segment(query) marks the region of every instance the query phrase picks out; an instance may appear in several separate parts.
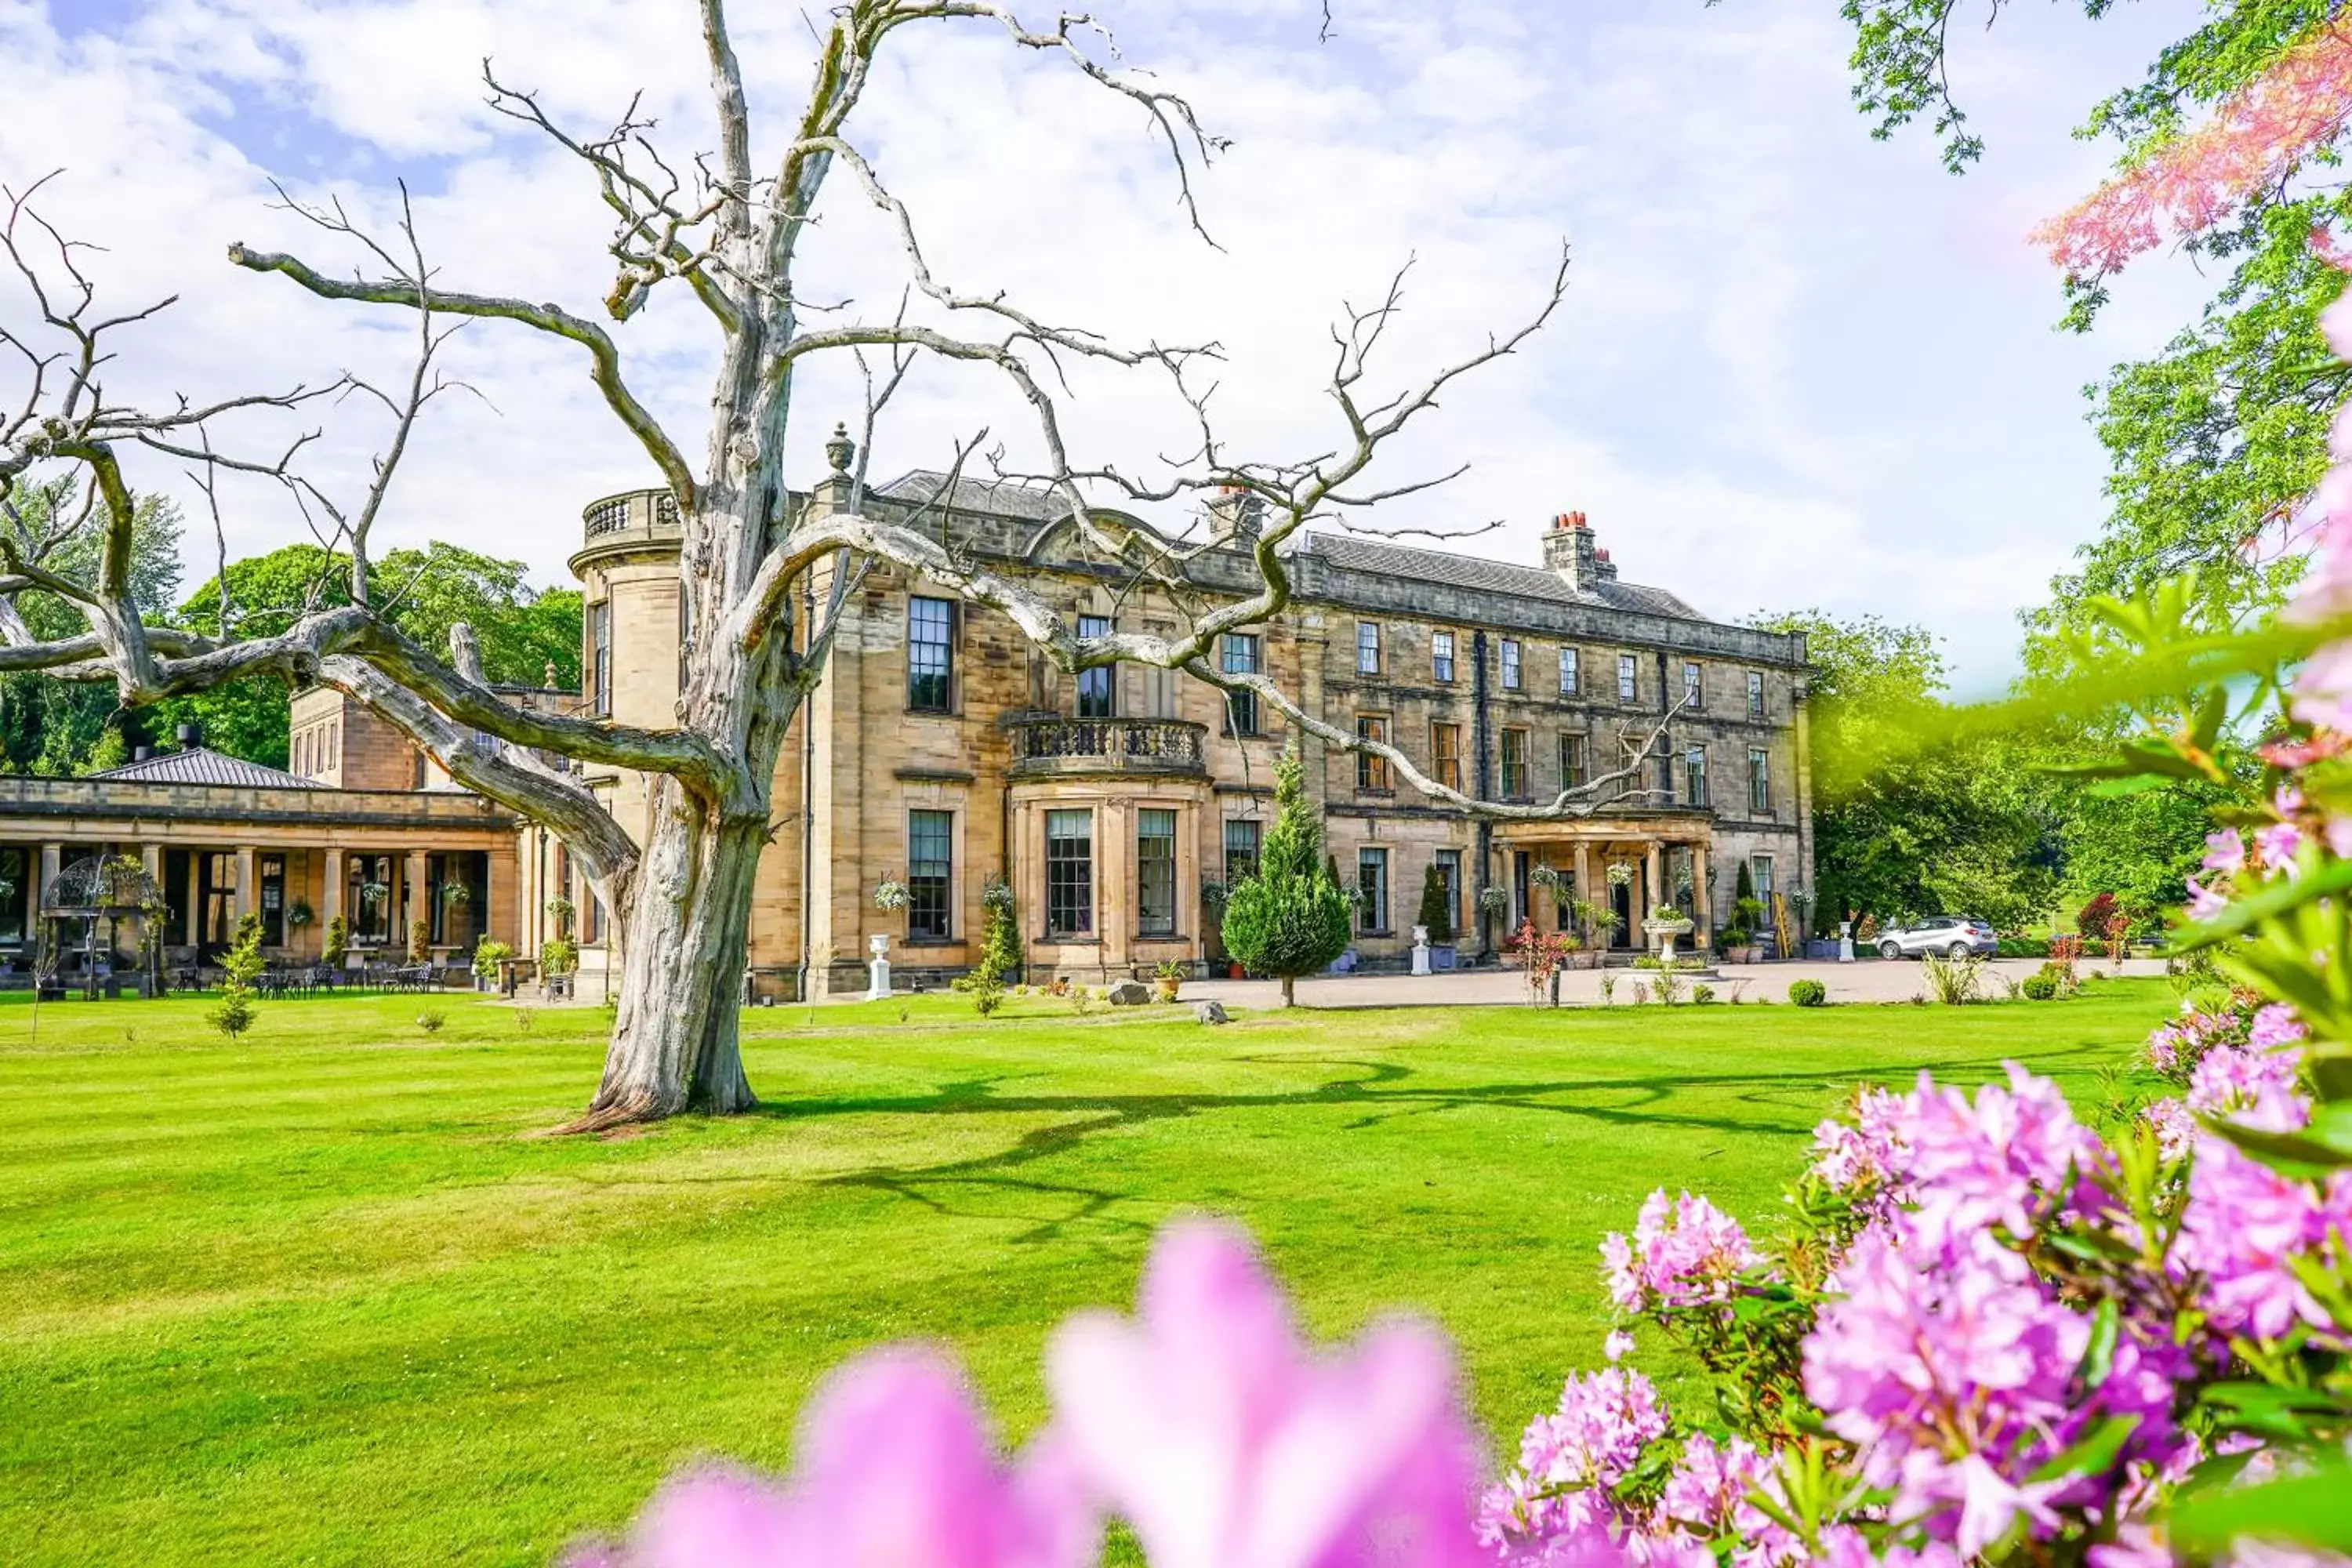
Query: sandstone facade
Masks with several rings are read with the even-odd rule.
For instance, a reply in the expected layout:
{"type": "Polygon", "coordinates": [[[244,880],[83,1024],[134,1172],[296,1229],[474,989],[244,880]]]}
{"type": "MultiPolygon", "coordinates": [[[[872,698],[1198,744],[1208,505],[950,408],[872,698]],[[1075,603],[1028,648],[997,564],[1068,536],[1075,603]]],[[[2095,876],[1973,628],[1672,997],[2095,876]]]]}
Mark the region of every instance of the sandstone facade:
{"type": "MultiPolygon", "coordinates": [[[[1448,885],[1463,954],[1489,952],[1526,919],[1553,930],[1570,895],[1618,909],[1617,950],[1631,954],[1651,907],[1674,902],[1694,917],[1702,944],[1723,920],[1741,862],[1768,898],[1811,889],[1811,850],[1804,640],[1706,620],[1670,593],[1622,583],[1580,515],[1566,514],[1548,530],[1541,568],[1314,534],[1287,556],[1296,602],[1276,620],[1220,646],[1215,658],[1265,671],[1331,723],[1383,737],[1480,799],[1535,801],[1609,773],[1662,723],[1669,744],[1585,815],[1563,821],[1482,824],[1424,797],[1372,761],[1309,744],[1309,777],[1328,816],[1331,856],[1361,894],[1357,963],[1402,963],[1428,877],[1448,885]],[[1491,886],[1508,906],[1490,914],[1476,895],[1491,886]]],[[[1006,617],[882,567],[857,583],[824,679],[796,723],[774,782],[775,835],[760,868],[747,986],[754,994],[786,997],[863,990],[869,938],[887,936],[899,983],[940,984],[976,959],[988,882],[1013,888],[1031,979],[1062,973],[1097,983],[1218,959],[1211,887],[1246,873],[1268,816],[1280,719],[1185,676],[1127,666],[1071,679],[1054,671],[1006,617]],[[886,880],[909,889],[908,909],[877,910],[874,892],[886,880]]],[[[573,565],[586,599],[584,711],[649,728],[670,724],[695,629],[682,625],[674,571],[680,528],[666,495],[637,491],[592,504],[573,565]]],[[[869,494],[868,510],[900,517],[1109,627],[1175,632],[1180,607],[1088,547],[1039,489],[912,473],[869,494]]],[[[526,826],[518,855],[525,951],[547,935],[551,898],[579,905],[586,966],[595,968],[607,925],[553,838],[526,826]]],[[[1211,520],[1217,545],[1192,558],[1182,591],[1197,602],[1251,591],[1250,518],[1232,507],[1211,520]]],[[[650,797],[642,776],[592,768],[585,778],[641,840],[650,797]]],[[[820,510],[843,504],[848,480],[839,473],[793,504],[820,510]]],[[[803,626],[834,586],[819,571],[796,613],[803,626]]]]}

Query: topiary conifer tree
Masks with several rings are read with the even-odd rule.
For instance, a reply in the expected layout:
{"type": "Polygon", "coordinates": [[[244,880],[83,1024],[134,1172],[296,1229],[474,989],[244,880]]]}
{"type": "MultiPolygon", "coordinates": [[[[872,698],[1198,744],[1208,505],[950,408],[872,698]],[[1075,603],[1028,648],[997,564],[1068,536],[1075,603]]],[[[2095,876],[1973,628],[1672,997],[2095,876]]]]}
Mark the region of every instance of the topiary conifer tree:
{"type": "Polygon", "coordinates": [[[1454,937],[1446,879],[1433,862],[1427,870],[1416,923],[1427,929],[1429,942],[1433,945],[1449,945],[1454,937]]]}
{"type": "Polygon", "coordinates": [[[1233,886],[1223,921],[1223,938],[1228,951],[1252,972],[1280,978],[1285,1006],[1294,1005],[1296,977],[1323,971],[1346,950],[1350,935],[1352,902],[1325,862],[1321,816],[1305,797],[1303,764],[1295,740],[1285,751],[1276,768],[1276,818],[1264,837],[1257,872],[1233,886]]]}

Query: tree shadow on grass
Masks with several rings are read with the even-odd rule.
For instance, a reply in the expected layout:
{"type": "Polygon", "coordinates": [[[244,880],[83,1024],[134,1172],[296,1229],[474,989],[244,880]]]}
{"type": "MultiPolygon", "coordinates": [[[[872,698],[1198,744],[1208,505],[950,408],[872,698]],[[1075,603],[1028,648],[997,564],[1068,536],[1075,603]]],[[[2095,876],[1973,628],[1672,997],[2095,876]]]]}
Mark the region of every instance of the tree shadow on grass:
{"type": "MultiPolygon", "coordinates": [[[[1303,1089],[1261,1092],[1007,1093],[1002,1085],[1028,1073],[961,1079],[918,1095],[821,1097],[763,1102],[754,1114],[780,1121],[838,1115],[1040,1115],[1070,1117],[1025,1131],[1008,1146],[988,1153],[925,1164],[878,1164],[821,1181],[820,1185],[876,1190],[948,1217],[1002,1219],[1003,1211],[952,1204],[940,1189],[1068,1201],[1068,1212],[1039,1216],[1013,1240],[1024,1244],[1057,1240],[1075,1225],[1094,1224],[1142,1232],[1149,1224],[1115,1215],[1113,1206],[1135,1194],[1024,1173],[1025,1168],[1076,1149],[1092,1138],[1206,1113],[1339,1106],[1361,1107],[1363,1113],[1341,1124],[1341,1131],[1360,1131],[1406,1118],[1458,1110],[1517,1111],[1577,1118],[1611,1131],[1637,1127],[1722,1134],[1793,1134],[1810,1129],[1822,1087],[1845,1082],[1907,1080],[1925,1069],[1944,1079],[1983,1077],[2001,1067],[2001,1058],[1967,1058],[1853,1066],[1831,1076],[1816,1070],[1554,1079],[1472,1085],[1431,1084],[1408,1066],[1349,1058],[1243,1056],[1226,1059],[1249,1065],[1353,1068],[1353,1072],[1303,1089]],[[1671,1108],[1678,1094],[1730,1089],[1736,1104],[1798,1115],[1751,1119],[1671,1108]],[[1565,1095],[1629,1097],[1601,1104],[1559,1099],[1565,1095]]],[[[2113,1049],[2112,1042],[2088,1041],[2042,1055],[2052,1062],[2113,1049]]]]}

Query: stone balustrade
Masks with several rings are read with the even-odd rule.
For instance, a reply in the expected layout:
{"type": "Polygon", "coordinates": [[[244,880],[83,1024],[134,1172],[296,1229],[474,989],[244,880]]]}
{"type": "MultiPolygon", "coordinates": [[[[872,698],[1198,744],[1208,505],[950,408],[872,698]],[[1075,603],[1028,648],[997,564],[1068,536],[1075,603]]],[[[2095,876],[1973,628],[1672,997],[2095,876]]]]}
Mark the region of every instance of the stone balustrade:
{"type": "Polygon", "coordinates": [[[1204,776],[1204,724],[1169,719],[1070,719],[1056,717],[1018,721],[1010,725],[1014,778],[1097,773],[1153,773],[1204,776]]]}

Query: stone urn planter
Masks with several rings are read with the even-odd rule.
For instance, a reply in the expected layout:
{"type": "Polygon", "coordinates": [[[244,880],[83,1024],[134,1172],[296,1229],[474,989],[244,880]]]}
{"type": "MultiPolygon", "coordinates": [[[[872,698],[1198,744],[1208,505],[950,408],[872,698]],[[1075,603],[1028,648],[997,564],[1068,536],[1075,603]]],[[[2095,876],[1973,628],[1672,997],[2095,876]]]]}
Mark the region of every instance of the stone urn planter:
{"type": "Polygon", "coordinates": [[[1694,930],[1694,922],[1687,919],[1666,920],[1653,919],[1643,921],[1643,931],[1658,942],[1660,958],[1663,963],[1670,968],[1675,958],[1675,945],[1677,939],[1689,935],[1694,930]]]}

